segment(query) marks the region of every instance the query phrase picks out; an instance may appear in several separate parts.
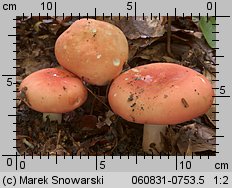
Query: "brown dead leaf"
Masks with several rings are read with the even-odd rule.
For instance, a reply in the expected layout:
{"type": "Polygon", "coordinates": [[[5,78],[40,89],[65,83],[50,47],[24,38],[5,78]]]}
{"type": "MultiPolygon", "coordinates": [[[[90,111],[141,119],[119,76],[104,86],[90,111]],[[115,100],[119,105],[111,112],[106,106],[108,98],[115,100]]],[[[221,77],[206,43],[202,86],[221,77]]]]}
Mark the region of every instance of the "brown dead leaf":
{"type": "Polygon", "coordinates": [[[176,142],[177,144],[177,139],[179,135],[173,130],[173,126],[168,126],[167,131],[165,137],[165,139],[163,139],[163,150],[165,153],[169,153],[171,155],[175,155],[178,150],[177,146],[176,142]]]}
{"type": "Polygon", "coordinates": [[[166,49],[166,44],[164,43],[157,43],[159,44],[154,44],[149,46],[142,51],[140,51],[142,52],[138,54],[134,57],[138,58],[138,57],[145,60],[154,61],[162,61],[162,57],[166,55],[165,51],[166,53],[165,47],[166,49]]]}
{"type": "Polygon", "coordinates": [[[216,149],[215,145],[211,145],[216,143],[216,138],[214,137],[212,137],[216,135],[216,131],[210,128],[209,127],[194,123],[195,124],[190,124],[182,127],[179,131],[179,135],[176,142],[179,150],[182,155],[187,152],[189,153],[190,149],[193,152],[200,152],[209,150],[214,151],[216,151],[216,149]]]}
{"type": "MultiPolygon", "coordinates": [[[[165,31],[165,27],[164,27],[167,20],[166,17],[156,17],[152,17],[152,21],[150,17],[146,17],[145,15],[144,20],[142,16],[137,16],[135,21],[135,18],[130,16],[128,18],[124,16],[123,16],[119,18],[121,19],[116,19],[116,17],[113,17],[112,21],[110,17],[104,17],[104,21],[108,22],[120,28],[129,40],[132,40],[142,38],[158,38],[164,35],[165,31]]],[[[103,17],[97,17],[98,20],[102,20],[103,22],[103,17]]]]}
{"type": "Polygon", "coordinates": [[[191,19],[190,15],[189,17],[175,17],[177,18],[173,20],[172,23],[172,27],[174,27],[176,29],[183,30],[187,30],[195,32],[199,31],[199,29],[196,23],[193,23],[195,22],[191,19]]]}
{"type": "Polygon", "coordinates": [[[137,52],[138,54],[138,51],[140,51],[146,47],[151,45],[154,42],[160,38],[149,38],[145,39],[139,38],[140,39],[128,40],[129,48],[129,55],[128,62],[130,62],[135,56],[137,52]]]}
{"type": "Polygon", "coordinates": [[[154,38],[163,36],[165,32],[164,24],[166,23],[166,18],[161,16],[160,21],[158,17],[153,17],[152,21],[150,18],[151,17],[144,17],[144,19],[140,16],[141,17],[136,17],[136,21],[134,18],[135,17],[130,17],[129,16],[128,21],[126,17],[124,17],[118,22],[115,24],[123,31],[127,38],[131,40],[141,38],[154,38]]]}
{"type": "Polygon", "coordinates": [[[97,117],[94,115],[85,115],[81,118],[80,123],[80,129],[81,127],[83,131],[85,131],[97,129],[96,125],[98,121],[97,117]]]}
{"type": "Polygon", "coordinates": [[[26,76],[34,72],[42,69],[51,67],[51,66],[50,62],[49,62],[44,59],[41,61],[43,62],[39,61],[35,60],[37,59],[31,58],[26,58],[28,59],[24,59],[22,63],[20,64],[21,68],[25,69],[25,74],[26,76]]]}

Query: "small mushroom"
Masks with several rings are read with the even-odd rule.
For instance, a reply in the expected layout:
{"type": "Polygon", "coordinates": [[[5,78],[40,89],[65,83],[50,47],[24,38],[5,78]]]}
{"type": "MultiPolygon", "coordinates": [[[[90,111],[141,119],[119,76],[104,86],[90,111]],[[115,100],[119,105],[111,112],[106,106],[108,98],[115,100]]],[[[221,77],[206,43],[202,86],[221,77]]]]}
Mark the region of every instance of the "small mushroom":
{"type": "Polygon", "coordinates": [[[143,145],[143,149],[146,153],[152,151],[151,144],[155,144],[155,148],[159,153],[162,149],[161,142],[161,133],[165,133],[167,124],[172,125],[190,120],[199,116],[207,112],[213,101],[213,91],[210,82],[201,74],[189,68],[180,65],[169,63],[153,63],[133,68],[123,73],[114,80],[110,88],[108,96],[110,106],[115,113],[127,120],[132,122],[144,124],[143,145]]]}
{"type": "Polygon", "coordinates": [[[109,23],[102,21],[91,19],[81,19],[76,21],[64,32],[59,36],[56,42],[55,47],[55,54],[59,64],[68,70],[72,72],[87,82],[94,85],[99,85],[99,86],[108,84],[112,79],[119,75],[122,70],[123,66],[127,61],[128,57],[128,45],[127,40],[122,31],[117,27],[109,23]]]}
{"type": "Polygon", "coordinates": [[[43,120],[45,121],[48,116],[51,121],[57,121],[60,125],[62,118],[62,113],[68,112],[73,110],[82,105],[86,101],[87,97],[87,91],[80,79],[73,74],[63,69],[57,68],[46,68],[48,69],[43,69],[35,72],[31,74],[24,79],[20,85],[19,90],[20,90],[19,97],[32,109],[43,113],[43,120]]]}

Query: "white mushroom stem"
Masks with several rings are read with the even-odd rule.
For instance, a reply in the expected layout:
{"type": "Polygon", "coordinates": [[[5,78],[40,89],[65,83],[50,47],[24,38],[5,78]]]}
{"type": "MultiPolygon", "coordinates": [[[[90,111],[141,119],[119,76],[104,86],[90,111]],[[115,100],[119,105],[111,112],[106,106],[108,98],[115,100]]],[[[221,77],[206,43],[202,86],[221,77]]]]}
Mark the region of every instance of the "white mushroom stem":
{"type": "Polygon", "coordinates": [[[152,144],[154,144],[155,148],[156,151],[160,152],[162,148],[161,143],[161,132],[164,136],[166,131],[167,125],[160,125],[144,124],[143,141],[143,151],[147,153],[151,153],[151,151],[154,151],[154,148],[149,146],[152,144]]]}
{"type": "Polygon", "coordinates": [[[62,118],[62,114],[60,113],[43,113],[43,121],[45,122],[47,119],[48,117],[50,121],[57,121],[59,125],[60,123],[61,125],[62,118]]]}

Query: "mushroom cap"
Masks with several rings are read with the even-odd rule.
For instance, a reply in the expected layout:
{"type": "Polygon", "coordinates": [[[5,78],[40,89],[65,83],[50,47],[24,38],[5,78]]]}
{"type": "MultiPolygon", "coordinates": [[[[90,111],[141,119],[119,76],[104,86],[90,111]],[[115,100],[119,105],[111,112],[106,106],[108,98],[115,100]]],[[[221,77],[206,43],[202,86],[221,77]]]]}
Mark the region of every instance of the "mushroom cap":
{"type": "Polygon", "coordinates": [[[189,68],[180,65],[169,63],[152,63],[131,69],[123,73],[114,80],[110,88],[108,96],[109,104],[114,112],[126,120],[138,123],[147,124],[175,124],[187,121],[199,116],[208,111],[213,101],[213,96],[214,92],[210,83],[205,76],[189,68]]]}
{"type": "Polygon", "coordinates": [[[128,45],[127,40],[125,36],[121,30],[115,26],[109,23],[101,21],[90,19],[82,19],[77,21],[76,21],[64,32],[59,36],[56,42],[55,47],[55,54],[58,61],[63,67],[77,75],[84,80],[89,83],[95,85],[105,85],[111,81],[114,78],[119,75],[122,70],[123,66],[126,62],[128,58],[128,45]]]}
{"type": "Polygon", "coordinates": [[[20,85],[19,90],[20,90],[19,97],[31,108],[37,111],[45,113],[63,113],[71,111],[80,106],[84,103],[87,98],[87,91],[80,79],[73,74],[64,69],[54,68],[46,68],[48,69],[43,69],[35,72],[31,74],[24,79],[20,85]]]}

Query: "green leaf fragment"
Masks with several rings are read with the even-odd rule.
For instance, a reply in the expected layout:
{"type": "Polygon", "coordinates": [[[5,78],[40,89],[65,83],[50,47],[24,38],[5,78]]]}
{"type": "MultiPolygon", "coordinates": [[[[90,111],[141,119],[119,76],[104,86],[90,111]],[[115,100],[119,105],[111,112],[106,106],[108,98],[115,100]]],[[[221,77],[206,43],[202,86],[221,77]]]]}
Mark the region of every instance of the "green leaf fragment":
{"type": "Polygon", "coordinates": [[[200,27],[205,38],[207,42],[211,48],[216,48],[216,32],[215,34],[216,30],[216,21],[214,17],[210,17],[207,22],[207,17],[205,16],[203,17],[201,17],[199,24],[200,27]]]}

